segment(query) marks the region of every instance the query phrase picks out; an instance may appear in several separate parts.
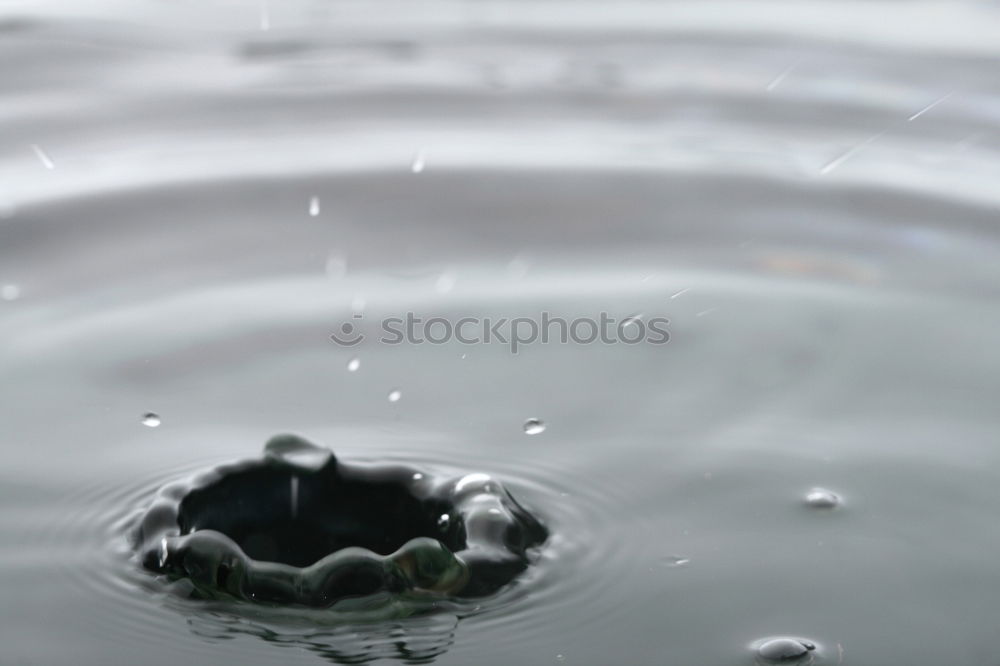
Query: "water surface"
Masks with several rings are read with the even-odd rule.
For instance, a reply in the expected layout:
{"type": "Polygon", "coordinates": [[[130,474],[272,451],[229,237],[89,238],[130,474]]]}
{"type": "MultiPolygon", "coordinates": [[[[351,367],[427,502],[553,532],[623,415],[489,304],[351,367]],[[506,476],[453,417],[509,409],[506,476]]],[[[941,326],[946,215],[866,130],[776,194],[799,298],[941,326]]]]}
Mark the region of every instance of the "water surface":
{"type": "Polygon", "coordinates": [[[0,411],[5,464],[0,468],[0,633],[4,664],[255,664],[404,659],[442,664],[751,664],[753,642],[774,635],[807,636],[824,663],[925,666],[995,661],[999,488],[997,484],[1000,308],[998,6],[985,2],[482,2],[101,3],[5,2],[0,7],[0,411]],[[254,455],[271,435],[296,431],[352,460],[397,461],[437,470],[490,473],[547,520],[553,535],[529,573],[497,600],[411,619],[356,624],[182,600],[136,570],[120,527],[161,485],[199,469],[254,455]],[[328,336],[359,310],[368,322],[410,311],[451,318],[536,316],[544,310],[559,316],[668,316],[672,340],[666,345],[529,345],[514,356],[504,345],[334,345],[328,336]],[[844,499],[833,511],[809,507],[804,498],[818,486],[844,499]],[[545,422],[544,433],[524,433],[531,417],[545,422]]]}

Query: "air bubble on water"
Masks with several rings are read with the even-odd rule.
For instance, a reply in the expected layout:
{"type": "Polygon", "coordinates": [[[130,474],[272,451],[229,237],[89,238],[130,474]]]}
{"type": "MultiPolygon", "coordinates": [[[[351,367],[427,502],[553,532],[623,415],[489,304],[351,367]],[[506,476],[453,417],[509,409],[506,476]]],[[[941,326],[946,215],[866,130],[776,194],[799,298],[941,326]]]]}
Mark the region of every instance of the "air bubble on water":
{"type": "Polygon", "coordinates": [[[328,276],[336,279],[343,278],[347,272],[347,261],[343,256],[337,255],[330,255],[327,259],[325,265],[325,271],[328,276]]]}
{"type": "Polygon", "coordinates": [[[387,397],[389,402],[394,403],[399,401],[402,395],[400,389],[393,389],[388,393],[387,397]]]}
{"type": "Polygon", "coordinates": [[[454,274],[450,272],[445,272],[438,277],[435,284],[435,289],[437,292],[442,294],[450,292],[454,287],[456,282],[456,278],[454,274]]]}
{"type": "Polygon", "coordinates": [[[762,640],[756,647],[757,658],[764,663],[789,663],[801,660],[817,647],[811,641],[795,638],[779,637],[762,640]]]}
{"type": "Polygon", "coordinates": [[[19,286],[12,284],[8,284],[0,288],[0,297],[5,301],[13,301],[18,299],[21,295],[21,291],[19,286]]]}
{"type": "Polygon", "coordinates": [[[448,527],[450,523],[451,518],[449,514],[445,513],[440,515],[437,521],[437,526],[443,529],[448,527]]]}
{"type": "Polygon", "coordinates": [[[418,174],[424,171],[426,164],[425,156],[423,151],[419,151],[415,156],[411,165],[411,171],[416,174],[418,174]]]}
{"type": "Polygon", "coordinates": [[[150,412],[143,415],[141,421],[142,425],[151,428],[155,428],[161,425],[161,417],[155,413],[150,412]]]}
{"type": "Polygon", "coordinates": [[[320,205],[320,199],[316,196],[312,196],[309,202],[309,216],[315,217],[319,215],[321,210],[320,205]]]}
{"type": "Polygon", "coordinates": [[[53,161],[45,151],[37,144],[31,144],[31,148],[39,160],[46,169],[51,170],[55,169],[55,165],[53,161]]]}
{"type": "Polygon", "coordinates": [[[806,504],[811,507],[821,509],[830,509],[838,507],[841,503],[841,498],[834,492],[821,488],[814,488],[807,493],[805,500],[806,504]]]}
{"type": "Polygon", "coordinates": [[[663,558],[663,565],[672,568],[682,567],[687,565],[691,562],[690,558],[674,555],[663,558]]]}
{"type": "Polygon", "coordinates": [[[523,425],[524,432],[529,435],[535,435],[543,433],[546,429],[546,424],[537,418],[528,418],[523,425]]]}

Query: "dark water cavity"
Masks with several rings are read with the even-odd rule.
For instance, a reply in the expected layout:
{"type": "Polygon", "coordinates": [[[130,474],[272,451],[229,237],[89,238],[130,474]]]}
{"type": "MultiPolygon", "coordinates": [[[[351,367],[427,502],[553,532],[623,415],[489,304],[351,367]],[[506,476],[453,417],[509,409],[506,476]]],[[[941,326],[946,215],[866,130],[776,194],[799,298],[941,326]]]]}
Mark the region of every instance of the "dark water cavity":
{"type": "Polygon", "coordinates": [[[766,662],[888,666],[996,663],[1000,433],[1000,189],[1000,7],[985,1],[507,2],[284,1],[75,3],[35,0],[0,5],[0,590],[0,663],[74,666],[367,663],[743,666],[766,662]],[[196,486],[190,480],[259,455],[260,444],[281,431],[301,433],[353,468],[402,467],[442,485],[425,497],[485,472],[544,523],[548,536],[505,585],[473,595],[382,588],[387,557],[410,583],[421,570],[407,543],[428,537],[461,554],[463,520],[441,525],[412,504],[413,485],[328,497],[301,472],[294,520],[290,467],[196,486]],[[380,320],[410,311],[424,317],[614,317],[669,318],[668,344],[533,344],[513,353],[502,344],[336,345],[329,337],[350,322],[372,336],[380,320]],[[240,557],[187,575],[146,565],[127,536],[160,499],[178,512],[163,566],[179,566],[181,532],[224,535],[293,600],[245,598],[240,557]],[[350,545],[366,547],[373,576],[334,605],[295,603],[313,578],[292,576],[350,545]],[[349,496],[372,500],[340,512],[349,496]]]}
{"type": "Polygon", "coordinates": [[[141,518],[128,531],[143,567],[172,581],[183,580],[193,585],[196,596],[328,608],[340,602],[383,592],[416,595],[415,604],[403,604],[407,615],[428,610],[427,600],[491,595],[512,582],[528,565],[548,536],[546,528],[511,497],[499,482],[480,472],[447,481],[402,465],[360,466],[340,461],[329,451],[292,434],[271,438],[262,458],[223,466],[162,488],[141,518]]]}

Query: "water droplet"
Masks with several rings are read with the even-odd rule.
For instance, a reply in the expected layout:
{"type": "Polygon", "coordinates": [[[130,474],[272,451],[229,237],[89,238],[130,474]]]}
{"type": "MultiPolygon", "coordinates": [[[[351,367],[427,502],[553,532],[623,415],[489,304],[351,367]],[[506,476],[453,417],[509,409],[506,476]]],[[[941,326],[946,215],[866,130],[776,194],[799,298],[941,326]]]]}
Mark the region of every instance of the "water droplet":
{"type": "Polygon", "coordinates": [[[320,202],[319,197],[315,196],[310,198],[309,207],[309,216],[315,217],[319,215],[320,211],[320,202]]]}
{"type": "Polygon", "coordinates": [[[355,372],[359,369],[360,365],[360,359],[356,357],[349,360],[346,367],[349,372],[355,372]]]}
{"type": "Polygon", "coordinates": [[[290,479],[290,494],[291,516],[293,518],[297,518],[299,494],[299,478],[293,475],[290,479]]]}
{"type": "Polygon", "coordinates": [[[320,469],[327,465],[332,458],[332,452],[328,449],[317,446],[295,435],[276,435],[267,442],[265,450],[267,456],[292,466],[315,471],[320,469]]]}
{"type": "Polygon", "coordinates": [[[766,663],[782,663],[800,660],[816,647],[814,643],[794,638],[781,637],[763,640],[756,648],[757,656],[766,663]]]}
{"type": "Polygon", "coordinates": [[[685,288],[676,292],[670,296],[670,299],[675,299],[680,296],[682,295],[690,290],[690,288],[685,288]]]}
{"type": "Polygon", "coordinates": [[[168,559],[169,553],[167,538],[163,537],[161,540],[160,545],[158,556],[158,561],[160,568],[164,567],[168,559]]]}
{"type": "Polygon", "coordinates": [[[814,488],[806,495],[805,502],[811,507],[821,509],[830,509],[838,507],[841,503],[841,498],[834,492],[821,488],[814,488]]]}
{"type": "Polygon", "coordinates": [[[399,401],[402,395],[400,389],[394,389],[389,392],[387,397],[390,402],[394,403],[399,401]]]}
{"type": "Polygon", "coordinates": [[[492,479],[489,475],[482,473],[473,473],[464,476],[455,484],[455,492],[461,492],[467,487],[478,485],[481,486],[483,491],[489,492],[489,483],[492,479]]]}
{"type": "Polygon", "coordinates": [[[448,293],[454,288],[456,281],[455,275],[449,272],[446,272],[439,276],[435,284],[435,290],[439,293],[448,293]]]}
{"type": "Polygon", "coordinates": [[[414,473],[412,477],[415,480],[420,480],[423,478],[423,474],[421,473],[414,473]]]}
{"type": "Polygon", "coordinates": [[[523,428],[525,433],[529,435],[535,435],[543,433],[546,429],[546,424],[537,418],[530,418],[525,421],[523,428]]]}
{"type": "Polygon", "coordinates": [[[411,166],[411,171],[416,174],[423,172],[425,168],[426,164],[425,157],[423,151],[419,151],[415,156],[411,166]]]}
{"type": "Polygon", "coordinates": [[[344,257],[337,255],[331,255],[327,260],[325,266],[325,272],[329,277],[337,279],[344,277],[347,272],[347,262],[344,257]]]}
{"type": "Polygon", "coordinates": [[[663,558],[663,563],[665,566],[673,568],[685,566],[691,562],[690,558],[674,555],[663,558]]]}
{"type": "Polygon", "coordinates": [[[38,144],[32,144],[31,147],[36,156],[45,168],[49,170],[55,169],[55,164],[46,152],[38,144]]]}
{"type": "Polygon", "coordinates": [[[8,284],[0,288],[0,298],[6,301],[12,301],[16,300],[20,297],[21,293],[20,287],[13,284],[8,284]]]}
{"type": "Polygon", "coordinates": [[[638,314],[632,315],[623,320],[622,326],[635,326],[641,323],[642,318],[644,314],[638,314]]]}
{"type": "Polygon", "coordinates": [[[142,425],[151,428],[155,428],[161,425],[161,417],[155,413],[150,412],[144,414],[141,420],[142,425]]]}
{"type": "Polygon", "coordinates": [[[449,514],[445,513],[440,515],[437,522],[438,526],[443,529],[447,528],[449,526],[451,518],[449,514]]]}

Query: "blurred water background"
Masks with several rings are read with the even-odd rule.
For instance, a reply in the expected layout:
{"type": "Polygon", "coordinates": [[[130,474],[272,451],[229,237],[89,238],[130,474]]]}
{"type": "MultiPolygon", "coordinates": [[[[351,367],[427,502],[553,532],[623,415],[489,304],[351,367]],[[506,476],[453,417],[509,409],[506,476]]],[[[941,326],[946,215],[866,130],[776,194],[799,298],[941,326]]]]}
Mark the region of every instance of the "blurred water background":
{"type": "Polygon", "coordinates": [[[989,1],[620,2],[560,1],[6,1],[0,2],[0,564],[0,664],[351,664],[374,660],[463,665],[753,664],[752,641],[776,634],[809,637],[820,663],[929,666],[997,662],[1000,459],[1000,308],[1000,3],[989,1]],[[190,602],[151,587],[130,561],[119,525],[161,484],[202,467],[256,454],[268,436],[296,431],[350,457],[494,474],[546,519],[555,534],[515,593],[470,612],[354,626],[190,602]],[[504,345],[335,345],[328,336],[358,312],[368,321],[409,311],[448,318],[537,316],[542,309],[559,316],[669,317],[671,340],[667,345],[529,345],[515,355],[504,345]],[[804,502],[813,487],[831,489],[843,505],[826,511],[804,502]],[[528,418],[542,419],[545,432],[525,434],[528,418]]]}

